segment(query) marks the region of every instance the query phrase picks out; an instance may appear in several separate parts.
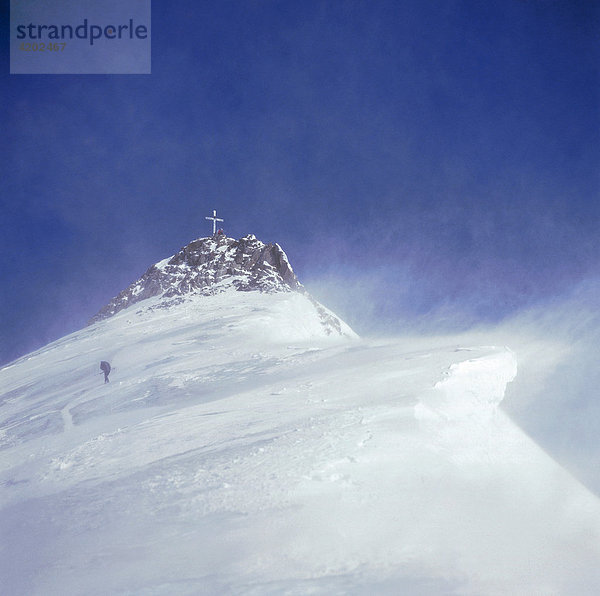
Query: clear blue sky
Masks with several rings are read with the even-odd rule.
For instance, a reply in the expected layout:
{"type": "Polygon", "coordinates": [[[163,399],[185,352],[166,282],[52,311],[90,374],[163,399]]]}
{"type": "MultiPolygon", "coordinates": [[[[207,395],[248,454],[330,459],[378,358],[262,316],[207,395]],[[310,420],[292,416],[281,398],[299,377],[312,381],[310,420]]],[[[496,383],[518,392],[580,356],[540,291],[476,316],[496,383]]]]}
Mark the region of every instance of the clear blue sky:
{"type": "Polygon", "coordinates": [[[466,321],[496,320],[599,274],[600,200],[599,3],[585,0],[304,1],[152,1],[152,75],[9,75],[8,2],[2,1],[1,136],[0,361],[5,362],[82,326],[90,316],[153,263],[210,230],[204,217],[217,207],[230,237],[254,233],[263,240],[281,243],[302,281],[361,332],[393,328],[449,305],[466,321]]]}

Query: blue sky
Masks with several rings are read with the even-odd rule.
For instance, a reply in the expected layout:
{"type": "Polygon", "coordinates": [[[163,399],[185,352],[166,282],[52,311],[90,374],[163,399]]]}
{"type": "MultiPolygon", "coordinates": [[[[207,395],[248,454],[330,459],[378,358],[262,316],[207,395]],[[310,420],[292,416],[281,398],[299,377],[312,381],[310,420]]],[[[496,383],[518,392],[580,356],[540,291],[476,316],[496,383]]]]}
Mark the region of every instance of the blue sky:
{"type": "Polygon", "coordinates": [[[175,3],[156,0],[152,3],[152,75],[8,75],[8,2],[2,2],[1,129],[3,133],[0,185],[2,204],[0,247],[0,362],[6,362],[82,326],[100,307],[154,263],[210,230],[204,216],[217,208],[231,237],[253,233],[263,240],[280,242],[306,287],[363,333],[396,330],[445,312],[451,327],[494,321],[569,291],[581,282],[598,277],[600,199],[599,4],[578,0],[426,1],[183,1],[175,3]]]}

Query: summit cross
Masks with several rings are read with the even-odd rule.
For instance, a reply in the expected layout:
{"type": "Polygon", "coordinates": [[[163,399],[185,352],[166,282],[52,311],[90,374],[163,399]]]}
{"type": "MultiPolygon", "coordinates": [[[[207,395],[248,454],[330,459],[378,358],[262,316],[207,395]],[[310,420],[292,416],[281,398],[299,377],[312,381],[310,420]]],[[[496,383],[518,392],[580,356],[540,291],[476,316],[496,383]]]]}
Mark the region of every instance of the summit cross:
{"type": "Polygon", "coordinates": [[[217,217],[217,215],[216,210],[213,210],[213,214],[212,217],[208,216],[205,217],[206,220],[211,220],[213,223],[213,237],[216,233],[216,222],[223,222],[224,220],[222,219],[217,217]]]}

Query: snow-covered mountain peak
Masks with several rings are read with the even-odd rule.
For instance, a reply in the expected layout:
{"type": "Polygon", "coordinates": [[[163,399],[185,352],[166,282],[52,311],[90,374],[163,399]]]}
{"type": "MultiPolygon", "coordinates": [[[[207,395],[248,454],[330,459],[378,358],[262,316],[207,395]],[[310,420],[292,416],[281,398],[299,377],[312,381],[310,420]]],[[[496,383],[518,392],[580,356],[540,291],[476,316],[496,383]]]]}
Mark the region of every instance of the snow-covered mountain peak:
{"type": "Polygon", "coordinates": [[[412,337],[347,341],[353,330],[308,295],[296,278],[281,248],[248,236],[238,241],[219,236],[196,240],[171,257],[156,264],[97,315],[102,319],[0,369],[0,571],[2,594],[301,594],[600,594],[600,503],[522,432],[498,407],[517,372],[517,356],[507,348],[480,345],[481,334],[464,334],[458,343],[449,338],[412,337]],[[109,380],[98,367],[103,360],[112,364],[109,380]]]}
{"type": "Polygon", "coordinates": [[[191,242],[174,255],[154,264],[136,281],[116,296],[91,319],[90,324],[112,316],[120,311],[149,298],[161,297],[161,306],[169,306],[193,295],[214,295],[228,290],[270,293],[295,291],[306,293],[293,271],[286,254],[277,243],[265,244],[250,234],[238,240],[219,234],[211,237],[201,238],[191,242]]]}

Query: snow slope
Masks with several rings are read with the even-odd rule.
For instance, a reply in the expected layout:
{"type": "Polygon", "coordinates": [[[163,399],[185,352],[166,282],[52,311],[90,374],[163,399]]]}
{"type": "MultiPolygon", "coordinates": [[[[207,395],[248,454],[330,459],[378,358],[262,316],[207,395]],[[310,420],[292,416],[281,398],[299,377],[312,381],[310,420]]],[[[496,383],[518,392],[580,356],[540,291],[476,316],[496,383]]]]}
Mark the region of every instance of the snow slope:
{"type": "Polygon", "coordinates": [[[309,299],[305,295],[226,292],[160,310],[130,309],[60,340],[0,370],[0,578],[2,594],[572,594],[597,594],[600,589],[600,502],[526,437],[499,409],[506,385],[517,375],[517,357],[506,348],[453,343],[447,339],[360,340],[345,326],[343,335],[327,335],[309,299]],[[115,367],[106,386],[98,367],[103,358],[115,367]]]}

